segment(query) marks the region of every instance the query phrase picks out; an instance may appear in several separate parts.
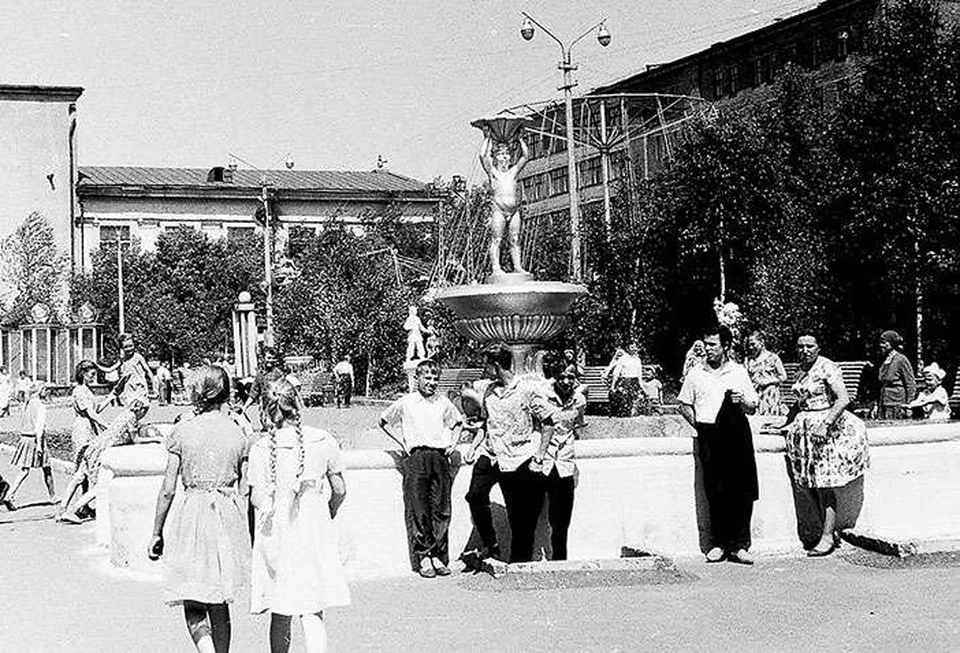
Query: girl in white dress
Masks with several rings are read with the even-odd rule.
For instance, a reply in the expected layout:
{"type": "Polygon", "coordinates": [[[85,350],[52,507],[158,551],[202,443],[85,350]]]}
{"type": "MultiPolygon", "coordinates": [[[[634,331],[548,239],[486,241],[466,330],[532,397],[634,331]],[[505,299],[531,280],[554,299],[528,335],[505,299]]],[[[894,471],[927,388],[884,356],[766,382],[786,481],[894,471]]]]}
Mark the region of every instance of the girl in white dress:
{"type": "Polygon", "coordinates": [[[312,653],[325,651],[327,638],[322,612],[329,606],[350,604],[350,597],[338,556],[332,522],[346,494],[338,442],[327,431],[300,425],[300,405],[295,388],[286,379],[271,382],[261,397],[261,412],[270,432],[254,444],[250,451],[249,476],[252,502],[256,510],[256,527],[252,565],[251,613],[271,612],[270,640],[272,653],[289,651],[291,617],[300,616],[305,638],[306,650],[312,653]]]}

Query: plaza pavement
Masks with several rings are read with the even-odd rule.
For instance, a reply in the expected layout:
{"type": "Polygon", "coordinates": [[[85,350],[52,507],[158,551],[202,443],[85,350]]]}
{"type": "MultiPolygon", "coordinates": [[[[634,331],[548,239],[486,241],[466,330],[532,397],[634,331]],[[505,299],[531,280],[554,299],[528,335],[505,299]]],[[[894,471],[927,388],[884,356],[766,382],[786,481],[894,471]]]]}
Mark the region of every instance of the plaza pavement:
{"type": "MultiPolygon", "coordinates": [[[[724,651],[957,651],[960,635],[960,564],[957,560],[925,568],[895,569],[854,564],[875,559],[847,546],[830,558],[814,560],[797,555],[760,559],[753,568],[729,564],[707,565],[698,559],[676,561],[689,578],[681,582],[639,585],[628,575],[560,575],[544,585],[528,584],[526,589],[482,575],[457,573],[450,577],[427,580],[414,576],[357,579],[352,582],[353,606],[331,610],[327,618],[331,651],[447,652],[452,651],[724,651]]],[[[192,650],[179,610],[164,606],[158,581],[134,576],[111,568],[106,551],[94,545],[93,523],[71,526],[52,523],[53,507],[42,503],[45,495],[40,477],[29,477],[18,502],[25,507],[11,514],[0,508],[0,652],[147,652],[192,650]]],[[[247,616],[242,603],[233,607],[233,651],[267,651],[267,618],[247,616]]],[[[0,452],[0,472],[10,480],[9,451],[0,452]]],[[[302,651],[301,634],[296,630],[294,651],[302,651]]],[[[58,491],[64,487],[67,478],[58,473],[58,491]]]]}

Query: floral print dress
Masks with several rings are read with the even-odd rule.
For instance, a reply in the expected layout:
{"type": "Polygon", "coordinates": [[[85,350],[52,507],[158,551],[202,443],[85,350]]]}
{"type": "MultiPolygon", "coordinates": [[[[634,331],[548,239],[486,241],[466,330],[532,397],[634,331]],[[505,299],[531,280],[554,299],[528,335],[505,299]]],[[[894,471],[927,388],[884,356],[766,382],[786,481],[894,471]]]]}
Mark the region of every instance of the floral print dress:
{"type": "Polygon", "coordinates": [[[802,487],[813,488],[841,487],[861,476],[869,466],[869,455],[865,423],[845,410],[830,427],[825,427],[827,415],[836,398],[830,388],[832,383],[843,385],[842,372],[834,362],[819,356],[807,372],[801,370],[793,388],[798,398],[801,411],[788,426],[786,439],[787,457],[795,482],[802,487]]]}

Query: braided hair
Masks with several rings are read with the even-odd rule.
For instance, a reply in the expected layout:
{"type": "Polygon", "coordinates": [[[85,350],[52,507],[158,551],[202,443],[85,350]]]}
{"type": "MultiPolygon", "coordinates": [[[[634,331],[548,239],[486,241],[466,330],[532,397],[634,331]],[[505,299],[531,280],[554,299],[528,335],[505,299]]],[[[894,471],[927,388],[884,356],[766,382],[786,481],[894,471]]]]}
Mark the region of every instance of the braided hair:
{"type": "Polygon", "coordinates": [[[293,423],[296,433],[297,468],[295,480],[291,489],[295,500],[301,494],[303,487],[303,477],[305,462],[304,438],[300,421],[300,404],[295,387],[283,378],[269,383],[261,397],[261,413],[269,424],[269,474],[268,495],[276,497],[277,490],[277,433],[284,423],[293,423]]]}

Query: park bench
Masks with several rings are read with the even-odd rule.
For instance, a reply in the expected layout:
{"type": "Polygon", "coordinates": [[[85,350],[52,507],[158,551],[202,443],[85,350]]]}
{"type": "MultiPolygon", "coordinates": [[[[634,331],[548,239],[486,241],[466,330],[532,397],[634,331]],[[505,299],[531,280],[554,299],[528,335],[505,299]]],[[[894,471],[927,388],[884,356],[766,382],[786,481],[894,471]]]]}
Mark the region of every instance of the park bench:
{"type": "Polygon", "coordinates": [[[954,375],[954,380],[952,392],[949,398],[949,405],[951,409],[951,414],[953,418],[960,418],[960,366],[959,364],[954,375]]]}
{"type": "Polygon", "coordinates": [[[463,383],[472,383],[480,378],[483,372],[482,368],[442,368],[438,385],[438,391],[444,394],[448,394],[452,391],[459,392],[463,383]]]}
{"type": "Polygon", "coordinates": [[[333,376],[330,372],[304,370],[300,375],[302,384],[300,392],[303,401],[306,406],[322,406],[329,402],[332,402],[335,396],[335,390],[333,376]]]}
{"type": "MultiPolygon", "coordinates": [[[[851,401],[856,401],[863,372],[868,363],[864,361],[837,361],[836,364],[840,367],[843,377],[844,384],[851,401]]],[[[784,367],[787,373],[787,381],[781,384],[781,397],[784,404],[791,405],[797,400],[791,387],[798,377],[799,363],[785,363],[784,367]]]]}
{"type": "MultiPolygon", "coordinates": [[[[441,374],[437,390],[445,394],[451,391],[458,392],[464,382],[472,383],[481,377],[483,370],[479,368],[443,368],[441,374]]],[[[609,389],[606,381],[601,378],[602,374],[605,369],[605,366],[589,366],[584,369],[584,376],[582,381],[588,388],[588,402],[597,403],[607,403],[609,399],[609,389]]]]}

